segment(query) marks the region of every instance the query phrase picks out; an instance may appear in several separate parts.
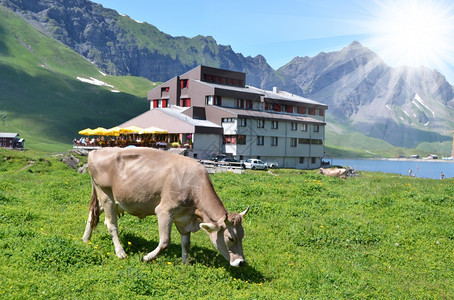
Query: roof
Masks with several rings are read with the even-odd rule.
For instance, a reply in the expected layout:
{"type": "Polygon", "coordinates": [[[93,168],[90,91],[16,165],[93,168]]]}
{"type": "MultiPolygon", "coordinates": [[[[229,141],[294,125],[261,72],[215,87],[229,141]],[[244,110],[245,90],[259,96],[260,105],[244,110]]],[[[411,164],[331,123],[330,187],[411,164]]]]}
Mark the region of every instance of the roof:
{"type": "Polygon", "coordinates": [[[122,124],[118,125],[119,127],[136,126],[143,128],[154,126],[164,129],[170,134],[183,133],[193,133],[200,132],[201,128],[208,130],[212,130],[217,131],[222,130],[221,126],[206,120],[197,120],[183,114],[188,108],[183,108],[176,106],[172,106],[169,108],[155,108],[144,113],[122,124]]]}
{"type": "Polygon", "coordinates": [[[204,81],[198,80],[193,80],[197,82],[213,88],[221,89],[226,90],[252,94],[259,96],[263,96],[263,93],[261,93],[255,90],[252,90],[246,86],[247,87],[242,87],[227,85],[220,84],[210,83],[204,81]]]}
{"type": "Polygon", "coordinates": [[[280,100],[289,101],[317,105],[326,106],[327,108],[327,105],[321,103],[313,100],[296,95],[295,94],[284,91],[270,91],[262,89],[257,88],[252,86],[247,86],[252,90],[254,90],[259,93],[263,93],[264,97],[266,98],[280,100]]]}
{"type": "Polygon", "coordinates": [[[16,133],[6,133],[0,132],[0,138],[15,138],[20,134],[16,133]]]}
{"type": "Polygon", "coordinates": [[[193,80],[210,87],[220,89],[238,92],[251,94],[259,96],[263,96],[265,98],[286,101],[302,103],[314,105],[327,107],[327,105],[316,101],[293,94],[288,92],[282,91],[270,91],[258,88],[251,86],[241,87],[226,85],[210,83],[198,80],[193,80]]]}

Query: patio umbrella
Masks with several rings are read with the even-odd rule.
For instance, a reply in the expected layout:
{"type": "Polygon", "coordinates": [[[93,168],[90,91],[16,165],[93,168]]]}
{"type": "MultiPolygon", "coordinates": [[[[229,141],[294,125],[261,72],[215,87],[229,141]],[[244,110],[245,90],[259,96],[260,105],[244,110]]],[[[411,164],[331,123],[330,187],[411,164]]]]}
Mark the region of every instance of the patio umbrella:
{"type": "Polygon", "coordinates": [[[120,129],[120,133],[139,133],[142,129],[142,128],[135,126],[127,126],[129,127],[121,128],[120,129]]]}
{"type": "Polygon", "coordinates": [[[162,134],[167,133],[167,130],[166,130],[153,126],[140,130],[139,134],[162,134]]]}
{"type": "Polygon", "coordinates": [[[121,128],[117,126],[106,130],[105,135],[112,136],[119,136],[121,128]]]}
{"type": "Polygon", "coordinates": [[[94,135],[93,132],[94,131],[90,128],[85,128],[87,129],[84,129],[78,132],[78,134],[82,135],[86,135],[91,136],[89,135],[94,135]]]}
{"type": "Polygon", "coordinates": [[[93,129],[93,135],[106,135],[106,131],[107,131],[106,129],[102,127],[97,127],[99,128],[93,129]]]}

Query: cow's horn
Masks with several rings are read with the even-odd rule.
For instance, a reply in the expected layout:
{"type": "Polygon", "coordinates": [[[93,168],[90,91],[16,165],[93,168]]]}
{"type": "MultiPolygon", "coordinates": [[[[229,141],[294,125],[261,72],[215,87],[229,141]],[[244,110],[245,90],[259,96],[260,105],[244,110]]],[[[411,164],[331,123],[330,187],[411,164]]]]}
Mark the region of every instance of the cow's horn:
{"type": "Polygon", "coordinates": [[[250,206],[248,206],[245,211],[241,212],[240,215],[242,217],[243,217],[248,213],[250,206]]]}

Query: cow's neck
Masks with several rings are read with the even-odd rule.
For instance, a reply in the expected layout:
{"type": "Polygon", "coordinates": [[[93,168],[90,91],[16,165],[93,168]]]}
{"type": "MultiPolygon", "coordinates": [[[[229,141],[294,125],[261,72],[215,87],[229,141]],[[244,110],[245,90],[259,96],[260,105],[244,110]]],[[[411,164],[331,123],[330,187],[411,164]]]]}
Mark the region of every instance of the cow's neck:
{"type": "Polygon", "coordinates": [[[211,188],[210,191],[205,191],[204,196],[200,199],[196,203],[197,208],[201,214],[200,216],[203,222],[216,222],[226,217],[227,211],[225,207],[214,190],[214,188],[211,188]]]}

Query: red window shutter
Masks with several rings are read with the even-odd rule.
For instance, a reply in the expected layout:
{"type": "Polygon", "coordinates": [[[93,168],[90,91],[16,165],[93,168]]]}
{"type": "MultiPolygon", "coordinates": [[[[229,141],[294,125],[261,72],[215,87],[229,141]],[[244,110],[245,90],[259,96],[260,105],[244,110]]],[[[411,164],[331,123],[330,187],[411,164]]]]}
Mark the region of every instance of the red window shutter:
{"type": "Polygon", "coordinates": [[[163,99],[162,102],[162,107],[167,107],[167,99],[163,99]]]}
{"type": "Polygon", "coordinates": [[[303,107],[298,107],[297,112],[298,110],[298,114],[305,114],[306,113],[306,109],[303,107]]]}
{"type": "Polygon", "coordinates": [[[191,99],[189,98],[187,99],[186,100],[186,107],[190,107],[191,105],[191,99]]]}
{"type": "Polygon", "coordinates": [[[286,112],[289,113],[293,113],[293,106],[289,105],[286,107],[286,112]]]}
{"type": "Polygon", "coordinates": [[[281,110],[281,106],[278,104],[274,104],[273,106],[273,110],[277,112],[280,112],[281,110]]]}
{"type": "Polygon", "coordinates": [[[319,110],[319,115],[322,116],[324,116],[324,110],[322,109],[319,110]]]}
{"type": "Polygon", "coordinates": [[[158,106],[158,100],[153,100],[153,108],[159,107],[158,106]]]}
{"type": "Polygon", "coordinates": [[[180,81],[181,89],[185,88],[184,87],[184,81],[182,80],[180,81]]]}
{"type": "Polygon", "coordinates": [[[309,114],[311,115],[315,115],[316,113],[314,108],[310,108],[309,110],[309,114]]]}
{"type": "Polygon", "coordinates": [[[265,103],[265,110],[268,110],[268,103],[265,103]]]}

